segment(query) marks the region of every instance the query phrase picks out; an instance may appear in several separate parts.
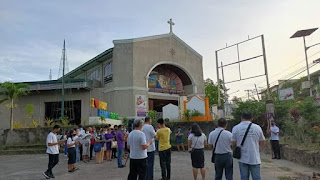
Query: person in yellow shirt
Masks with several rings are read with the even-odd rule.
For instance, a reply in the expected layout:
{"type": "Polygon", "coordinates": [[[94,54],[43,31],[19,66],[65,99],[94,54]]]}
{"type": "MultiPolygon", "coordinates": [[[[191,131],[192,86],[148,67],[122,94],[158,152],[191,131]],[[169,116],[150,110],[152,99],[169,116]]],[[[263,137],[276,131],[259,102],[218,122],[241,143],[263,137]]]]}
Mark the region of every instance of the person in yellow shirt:
{"type": "Polygon", "coordinates": [[[157,121],[160,127],[160,128],[157,132],[156,137],[159,141],[159,151],[160,163],[162,174],[162,179],[160,180],[168,180],[170,179],[171,171],[171,152],[170,135],[171,131],[170,128],[169,128],[165,126],[163,118],[159,118],[157,121]]]}

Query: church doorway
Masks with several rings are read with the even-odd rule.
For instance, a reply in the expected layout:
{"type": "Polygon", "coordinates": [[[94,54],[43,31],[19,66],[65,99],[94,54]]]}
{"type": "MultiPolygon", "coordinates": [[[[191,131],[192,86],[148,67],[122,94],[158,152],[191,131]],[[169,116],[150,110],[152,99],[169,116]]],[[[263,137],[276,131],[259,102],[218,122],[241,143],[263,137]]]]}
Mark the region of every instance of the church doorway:
{"type": "Polygon", "coordinates": [[[154,110],[156,111],[158,116],[157,117],[161,118],[163,117],[163,113],[162,108],[167,105],[170,104],[170,103],[178,106],[178,101],[176,100],[172,100],[156,99],[149,99],[149,110],[154,110]]]}

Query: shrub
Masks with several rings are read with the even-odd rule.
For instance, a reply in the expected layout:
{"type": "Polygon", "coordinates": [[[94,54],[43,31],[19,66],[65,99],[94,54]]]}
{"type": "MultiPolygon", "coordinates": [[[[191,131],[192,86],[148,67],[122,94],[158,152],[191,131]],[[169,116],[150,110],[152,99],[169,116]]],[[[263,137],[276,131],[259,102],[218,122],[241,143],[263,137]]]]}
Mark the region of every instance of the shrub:
{"type": "Polygon", "coordinates": [[[124,126],[128,126],[128,118],[125,116],[122,121],[122,123],[124,126]]]}
{"type": "Polygon", "coordinates": [[[187,109],[187,110],[184,111],[183,116],[187,122],[189,122],[191,118],[191,111],[187,109]]]}
{"type": "Polygon", "coordinates": [[[54,120],[49,118],[46,118],[44,121],[46,127],[50,127],[51,125],[52,123],[53,125],[54,120]]]}
{"type": "Polygon", "coordinates": [[[23,128],[23,124],[21,122],[17,121],[18,122],[13,122],[13,129],[19,129],[23,128]]]}
{"type": "Polygon", "coordinates": [[[203,115],[203,114],[198,111],[199,110],[197,110],[195,109],[191,110],[190,114],[191,112],[191,117],[195,117],[203,115]]]}

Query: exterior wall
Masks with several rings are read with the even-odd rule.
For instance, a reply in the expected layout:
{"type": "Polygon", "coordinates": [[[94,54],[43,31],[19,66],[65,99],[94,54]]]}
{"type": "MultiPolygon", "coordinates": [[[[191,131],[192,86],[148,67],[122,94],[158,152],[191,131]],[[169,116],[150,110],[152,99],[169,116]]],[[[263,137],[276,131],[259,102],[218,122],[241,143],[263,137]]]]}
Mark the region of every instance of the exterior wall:
{"type": "Polygon", "coordinates": [[[133,59],[132,52],[133,54],[132,47],[132,43],[127,43],[123,44],[115,44],[113,52],[113,75],[114,87],[132,87],[133,85],[133,59]]]}
{"type": "Polygon", "coordinates": [[[169,62],[175,65],[182,66],[192,77],[196,88],[186,88],[187,92],[190,93],[204,94],[204,84],[202,62],[202,57],[197,56],[194,52],[190,51],[189,49],[176,39],[172,36],[156,39],[133,42],[133,85],[139,87],[147,87],[146,78],[148,76],[148,72],[156,65],[162,62],[169,62]],[[172,48],[176,53],[173,55],[169,52],[172,48]],[[196,89],[197,92],[193,91],[196,89]]]}
{"type": "MultiPolygon", "coordinates": [[[[13,113],[14,117],[14,121],[18,121],[22,123],[30,124],[34,120],[38,120],[40,126],[44,126],[45,114],[45,102],[49,102],[60,101],[60,97],[56,93],[56,91],[41,91],[37,92],[32,92],[28,95],[22,97],[14,103],[18,106],[14,109],[13,113]],[[33,119],[27,120],[25,117],[25,112],[24,108],[28,104],[34,104],[34,112],[33,119]]],[[[79,90],[73,89],[70,95],[66,90],[66,96],[65,101],[74,100],[81,100],[81,116],[82,120],[88,120],[90,111],[89,112],[90,102],[90,94],[88,90],[79,90]]],[[[10,102],[6,101],[0,105],[0,111],[1,109],[0,117],[1,121],[0,122],[0,129],[6,129],[10,128],[10,110],[4,106],[10,102]]]]}

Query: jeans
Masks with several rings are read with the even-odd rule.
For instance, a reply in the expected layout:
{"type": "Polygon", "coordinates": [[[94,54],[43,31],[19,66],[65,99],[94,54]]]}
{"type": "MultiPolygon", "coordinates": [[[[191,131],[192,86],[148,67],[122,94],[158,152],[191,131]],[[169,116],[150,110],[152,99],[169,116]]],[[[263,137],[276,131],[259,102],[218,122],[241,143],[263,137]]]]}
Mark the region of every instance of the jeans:
{"type": "Polygon", "coordinates": [[[67,157],[68,151],[67,143],[66,141],[64,148],[64,155],[66,155],[67,157]]]}
{"type": "Polygon", "coordinates": [[[76,151],[76,163],[77,163],[80,161],[80,157],[79,154],[80,156],[79,152],[80,154],[79,149],[79,145],[75,145],[76,151]]]}
{"type": "Polygon", "coordinates": [[[158,149],[159,141],[157,140],[155,140],[155,145],[156,153],[158,153],[158,149]]]}
{"type": "Polygon", "coordinates": [[[230,152],[225,154],[215,154],[215,180],[222,180],[223,172],[225,169],[225,176],[226,180],[232,180],[233,178],[233,158],[230,152]]]}
{"type": "Polygon", "coordinates": [[[122,166],[122,157],[124,150],[124,148],[118,148],[118,155],[117,153],[118,158],[117,156],[118,167],[122,166]]]}
{"type": "Polygon", "coordinates": [[[49,156],[48,168],[47,171],[46,171],[48,175],[52,175],[53,174],[52,171],[53,167],[59,162],[59,154],[48,154],[49,156]]]}
{"type": "Polygon", "coordinates": [[[147,162],[147,158],[143,159],[130,159],[130,171],[128,176],[128,180],[137,180],[137,176],[139,180],[146,180],[147,167],[148,163],[147,162]]]}
{"type": "Polygon", "coordinates": [[[241,175],[241,180],[249,180],[249,176],[251,172],[252,179],[255,180],[261,180],[260,173],[260,164],[254,165],[247,164],[239,162],[240,173],[241,175]]]}
{"type": "Polygon", "coordinates": [[[271,145],[273,153],[273,157],[276,158],[280,158],[280,148],[279,141],[277,140],[271,140],[270,143],[271,141],[271,145]]]}
{"type": "Polygon", "coordinates": [[[168,149],[163,151],[159,151],[160,163],[162,174],[162,179],[170,179],[171,173],[171,150],[170,148],[168,149]]]}
{"type": "Polygon", "coordinates": [[[148,152],[147,155],[148,155],[147,160],[147,171],[146,180],[153,180],[154,166],[155,151],[151,151],[153,152],[148,152]]]}

